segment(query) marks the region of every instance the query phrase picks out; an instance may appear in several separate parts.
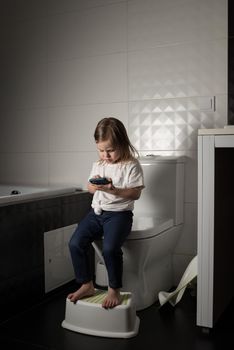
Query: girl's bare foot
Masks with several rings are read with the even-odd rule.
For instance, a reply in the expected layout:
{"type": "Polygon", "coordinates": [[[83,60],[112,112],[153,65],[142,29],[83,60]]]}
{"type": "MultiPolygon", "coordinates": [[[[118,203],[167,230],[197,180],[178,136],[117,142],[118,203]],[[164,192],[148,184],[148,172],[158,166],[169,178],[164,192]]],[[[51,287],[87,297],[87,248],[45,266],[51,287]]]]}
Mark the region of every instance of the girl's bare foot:
{"type": "Polygon", "coordinates": [[[70,293],[67,297],[71,302],[75,302],[84,297],[91,296],[95,294],[95,291],[92,280],[91,282],[86,283],[81,286],[78,290],[73,293],[70,293]]]}
{"type": "Polygon", "coordinates": [[[114,289],[109,287],[108,289],[108,293],[102,304],[102,307],[107,309],[108,308],[113,308],[121,303],[120,289],[114,289]]]}

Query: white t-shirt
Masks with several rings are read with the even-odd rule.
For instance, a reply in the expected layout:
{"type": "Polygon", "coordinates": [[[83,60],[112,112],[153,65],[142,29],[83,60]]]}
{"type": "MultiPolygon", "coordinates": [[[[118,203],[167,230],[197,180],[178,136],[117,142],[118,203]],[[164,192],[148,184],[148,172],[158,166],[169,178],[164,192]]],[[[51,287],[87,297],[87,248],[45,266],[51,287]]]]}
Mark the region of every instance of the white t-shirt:
{"type": "MultiPolygon", "coordinates": [[[[117,188],[132,188],[142,186],[144,186],[143,172],[139,161],[137,159],[126,162],[121,162],[112,164],[105,162],[98,161],[94,163],[89,178],[91,178],[97,175],[104,177],[111,178],[113,185],[117,188]]],[[[97,190],[93,195],[92,206],[96,211],[101,209],[111,211],[120,211],[133,210],[134,206],[134,200],[119,197],[112,194],[97,190]]]]}

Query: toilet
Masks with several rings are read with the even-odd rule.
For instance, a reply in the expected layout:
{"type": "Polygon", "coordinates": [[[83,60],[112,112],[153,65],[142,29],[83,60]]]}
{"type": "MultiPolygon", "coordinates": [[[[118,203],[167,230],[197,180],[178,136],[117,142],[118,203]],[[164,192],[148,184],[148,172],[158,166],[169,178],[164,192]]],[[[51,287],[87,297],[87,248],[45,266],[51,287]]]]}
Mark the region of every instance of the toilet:
{"type": "MultiPolygon", "coordinates": [[[[139,200],[135,201],[132,231],[122,247],[124,264],[123,271],[123,292],[131,292],[136,306],[136,310],[141,310],[147,308],[157,301],[159,292],[163,290],[166,291],[173,287],[173,265],[172,263],[173,253],[181,233],[183,225],[184,189],[184,157],[175,157],[149,155],[139,159],[143,169],[145,185],[139,200]]],[[[96,241],[93,243],[96,253],[95,257],[96,265],[96,284],[103,287],[107,284],[107,275],[101,253],[101,241],[96,241]]]]}

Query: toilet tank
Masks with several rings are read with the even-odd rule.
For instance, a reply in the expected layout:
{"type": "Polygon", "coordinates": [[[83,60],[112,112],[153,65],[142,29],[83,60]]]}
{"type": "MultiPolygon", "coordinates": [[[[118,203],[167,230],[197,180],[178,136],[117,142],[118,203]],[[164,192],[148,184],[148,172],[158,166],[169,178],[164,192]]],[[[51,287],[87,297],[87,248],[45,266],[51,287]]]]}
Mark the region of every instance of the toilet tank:
{"type": "Polygon", "coordinates": [[[134,213],[134,217],[152,217],[157,220],[157,218],[173,219],[174,225],[177,225],[183,223],[184,192],[184,157],[154,156],[146,156],[139,159],[139,160],[143,169],[145,187],[142,191],[141,197],[135,202],[134,213]]]}

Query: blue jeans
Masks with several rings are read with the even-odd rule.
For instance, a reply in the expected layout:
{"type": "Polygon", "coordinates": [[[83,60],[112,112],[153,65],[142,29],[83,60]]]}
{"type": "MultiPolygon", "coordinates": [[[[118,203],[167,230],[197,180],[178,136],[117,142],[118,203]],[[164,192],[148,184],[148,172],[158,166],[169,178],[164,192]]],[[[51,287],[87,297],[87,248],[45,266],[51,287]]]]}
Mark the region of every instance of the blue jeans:
{"type": "Polygon", "coordinates": [[[92,280],[90,264],[89,251],[92,241],[103,238],[103,250],[102,252],[107,270],[110,287],[116,289],[122,287],[123,259],[122,246],[126,238],[131,231],[133,214],[132,211],[112,212],[114,211],[103,211],[101,215],[96,215],[92,209],[83,220],[79,224],[70,240],[69,245],[72,261],[77,282],[83,284],[92,280]]]}

